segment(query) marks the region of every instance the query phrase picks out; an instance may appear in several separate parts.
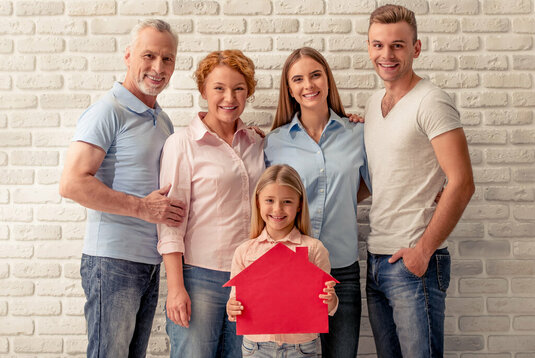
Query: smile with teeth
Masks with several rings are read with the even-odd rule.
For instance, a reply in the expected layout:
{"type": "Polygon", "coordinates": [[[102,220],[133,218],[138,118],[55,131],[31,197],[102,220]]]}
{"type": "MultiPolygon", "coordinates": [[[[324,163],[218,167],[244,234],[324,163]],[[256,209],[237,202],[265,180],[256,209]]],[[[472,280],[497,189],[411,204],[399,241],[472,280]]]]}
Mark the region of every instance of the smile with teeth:
{"type": "Polygon", "coordinates": [[[225,110],[233,110],[237,108],[237,106],[221,106],[219,107],[225,110]]]}
{"type": "Polygon", "coordinates": [[[270,215],[269,217],[276,221],[280,221],[284,219],[287,216],[276,216],[270,215]]]}
{"type": "Polygon", "coordinates": [[[160,82],[163,81],[163,77],[157,77],[149,75],[146,75],[146,77],[147,77],[152,81],[156,82],[160,82]]]}
{"type": "Polygon", "coordinates": [[[319,91],[314,93],[308,94],[304,94],[303,97],[308,98],[312,98],[317,96],[318,94],[319,96],[319,91]]]}
{"type": "Polygon", "coordinates": [[[380,64],[382,63],[378,64],[382,67],[387,68],[393,68],[399,65],[397,63],[395,64],[380,64]]]}

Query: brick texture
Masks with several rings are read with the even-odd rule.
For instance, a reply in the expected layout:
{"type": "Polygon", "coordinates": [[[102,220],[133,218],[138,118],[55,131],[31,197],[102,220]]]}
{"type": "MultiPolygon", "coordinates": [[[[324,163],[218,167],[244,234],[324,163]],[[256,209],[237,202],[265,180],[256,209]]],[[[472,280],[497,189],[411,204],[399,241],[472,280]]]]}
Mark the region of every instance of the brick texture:
{"type": "MultiPolygon", "coordinates": [[[[87,210],[59,196],[57,187],[67,148],[79,115],[110,88],[114,81],[124,79],[123,51],[129,40],[128,33],[140,18],[157,17],[169,21],[179,34],[179,49],[175,73],[170,85],[158,99],[177,127],[186,126],[196,111],[206,106],[190,76],[199,60],[210,51],[238,47],[256,63],[258,84],[254,102],[248,105],[243,116],[245,121],[268,130],[274,117],[282,64],[291,50],[304,45],[321,50],[331,64],[343,103],[349,113],[363,113],[367,98],[382,86],[368,58],[366,39],[369,13],[388,0],[207,0],[0,0],[0,357],[84,357],[87,343],[79,265],[87,210]]],[[[533,358],[535,349],[535,84],[535,0],[395,0],[416,12],[423,52],[414,64],[417,72],[446,90],[457,103],[467,137],[476,183],[476,194],[449,240],[452,263],[452,278],[446,302],[446,358],[533,358]]],[[[162,357],[170,355],[163,311],[166,291],[163,277],[160,298],[147,356],[162,357]]],[[[364,316],[358,357],[376,357],[369,322],[364,316]]],[[[367,203],[359,215],[363,236],[367,235],[367,203]]],[[[365,245],[361,244],[361,258],[365,257],[365,245]]]]}

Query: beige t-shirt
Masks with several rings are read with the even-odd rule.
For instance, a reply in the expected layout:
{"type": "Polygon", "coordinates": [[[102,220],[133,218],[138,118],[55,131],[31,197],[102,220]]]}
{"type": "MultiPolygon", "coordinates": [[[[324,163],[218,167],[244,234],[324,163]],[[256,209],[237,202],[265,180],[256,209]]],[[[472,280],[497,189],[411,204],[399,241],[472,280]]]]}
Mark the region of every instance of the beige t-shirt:
{"type": "MultiPolygon", "coordinates": [[[[448,131],[461,127],[459,115],[450,96],[442,90],[427,80],[423,79],[398,102],[384,118],[382,114],[381,102],[386,90],[380,91],[371,96],[366,106],[365,143],[368,159],[370,177],[373,193],[370,220],[371,231],[368,237],[368,251],[375,254],[392,254],[401,248],[414,246],[421,237],[434,213],[436,205],[434,199],[446,180],[445,174],[440,167],[431,144],[433,138],[448,131]]],[[[445,241],[441,247],[447,246],[445,241]]]]}

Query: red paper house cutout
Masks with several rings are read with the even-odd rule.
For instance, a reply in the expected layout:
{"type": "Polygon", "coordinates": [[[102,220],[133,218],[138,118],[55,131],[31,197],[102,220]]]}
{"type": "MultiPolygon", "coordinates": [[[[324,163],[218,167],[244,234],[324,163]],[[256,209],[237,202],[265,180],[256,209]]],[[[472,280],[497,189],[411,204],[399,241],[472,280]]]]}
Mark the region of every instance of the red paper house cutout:
{"type": "Polygon", "coordinates": [[[326,281],[338,281],[308,260],[308,247],[297,247],[295,252],[280,242],[225,284],[224,287],[236,286],[236,298],[244,308],[242,315],[237,316],[237,334],[277,334],[300,333],[328,333],[328,308],[318,296],[322,293],[326,281]]]}

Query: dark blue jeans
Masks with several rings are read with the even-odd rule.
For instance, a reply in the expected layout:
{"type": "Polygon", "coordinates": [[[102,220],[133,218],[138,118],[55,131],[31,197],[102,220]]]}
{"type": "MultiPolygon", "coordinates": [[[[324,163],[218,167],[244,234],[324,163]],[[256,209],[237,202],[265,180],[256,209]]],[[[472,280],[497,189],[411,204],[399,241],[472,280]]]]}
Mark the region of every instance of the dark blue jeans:
{"type": "Polygon", "coordinates": [[[145,357],[158,297],[160,265],[152,265],[111,258],[91,256],[83,254],[81,262],[81,269],[82,285],[87,299],[84,310],[88,326],[88,340],[87,357],[93,358],[118,357],[127,357],[132,358],[145,357]]]}
{"type": "Polygon", "coordinates": [[[360,268],[358,262],[356,262],[350,266],[331,270],[331,275],[340,282],[334,288],[339,299],[339,303],[337,311],[334,315],[329,317],[329,333],[320,335],[321,339],[322,355],[325,358],[355,358],[357,354],[360,328],[361,309],[360,268]]]}
{"type": "Polygon", "coordinates": [[[166,330],[170,339],[171,347],[171,358],[214,358],[218,357],[227,358],[241,357],[242,336],[236,335],[236,323],[229,321],[226,312],[226,306],[230,293],[230,287],[222,287],[230,278],[230,272],[212,270],[184,264],[183,269],[184,284],[191,301],[191,318],[188,329],[178,325],[167,318],[166,330]]]}
{"type": "Polygon", "coordinates": [[[422,277],[418,277],[408,270],[401,259],[391,265],[388,260],[392,255],[375,255],[368,252],[367,284],[366,288],[369,317],[379,358],[394,357],[420,358],[443,357],[444,345],[444,324],[446,291],[449,285],[450,277],[450,256],[447,249],[438,249],[431,258],[427,270],[422,277]]]}

